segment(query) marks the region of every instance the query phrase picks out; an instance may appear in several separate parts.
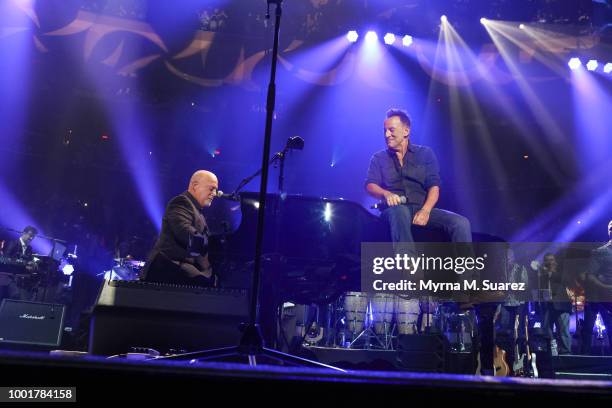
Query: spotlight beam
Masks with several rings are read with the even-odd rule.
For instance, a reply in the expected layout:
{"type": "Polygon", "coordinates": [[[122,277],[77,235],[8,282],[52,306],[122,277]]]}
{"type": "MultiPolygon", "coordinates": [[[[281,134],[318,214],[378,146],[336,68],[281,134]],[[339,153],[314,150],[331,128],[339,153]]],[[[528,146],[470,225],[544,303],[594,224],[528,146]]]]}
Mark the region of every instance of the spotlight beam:
{"type": "MultiPolygon", "coordinates": [[[[470,63],[478,65],[478,61],[465,42],[450,23],[445,26],[444,35],[446,57],[450,68],[453,73],[453,77],[457,76],[460,83],[467,83],[466,87],[459,87],[455,84],[449,87],[449,94],[451,101],[451,110],[456,134],[463,139],[456,145],[461,147],[461,151],[457,151],[455,158],[458,167],[457,172],[460,174],[471,167],[465,158],[469,156],[465,148],[469,136],[463,131],[467,126],[463,118],[474,116],[481,125],[477,126],[474,133],[484,148],[487,159],[497,184],[501,186],[507,186],[509,178],[501,164],[501,159],[493,143],[493,138],[484,118],[482,110],[479,105],[466,75],[466,68],[463,55],[467,55],[470,63]],[[459,89],[463,89],[463,98],[460,98],[459,89]]],[[[510,208],[516,207],[515,198],[504,192],[503,203],[510,208]]],[[[472,197],[464,197],[463,200],[469,205],[468,201],[472,201],[472,197]]],[[[472,205],[465,208],[477,208],[472,205]]],[[[472,196],[467,191],[464,195],[472,196]]],[[[477,213],[472,217],[480,217],[477,213]]],[[[471,177],[470,173],[465,176],[471,177]]]]}
{"type": "MultiPolygon", "coordinates": [[[[503,33],[498,29],[498,25],[492,23],[485,25],[486,29],[499,51],[506,64],[516,79],[516,82],[524,98],[536,119],[542,123],[544,132],[554,141],[560,141],[566,139],[558,124],[552,117],[550,113],[523,76],[515,61],[502,41],[503,33]]],[[[557,164],[556,168],[561,169],[565,167],[560,162],[560,156],[553,155],[551,160],[555,160],[557,164]]],[[[539,159],[545,160],[549,158],[548,155],[538,153],[539,159]]],[[[561,176],[554,176],[557,179],[561,176]]]]}
{"type": "MultiPolygon", "coordinates": [[[[508,41],[518,47],[524,52],[543,64],[561,77],[567,74],[565,69],[558,63],[564,60],[559,57],[552,59],[546,58],[541,53],[536,52],[538,47],[545,50],[552,52],[553,49],[548,49],[549,46],[544,44],[541,39],[534,35],[534,30],[527,26],[519,32],[514,25],[506,22],[498,21],[489,21],[486,27],[491,37],[491,32],[494,32],[508,41]],[[523,34],[527,34],[528,38],[534,42],[528,44],[523,34]]],[[[501,40],[495,44],[498,48],[503,45],[501,40]]]]}

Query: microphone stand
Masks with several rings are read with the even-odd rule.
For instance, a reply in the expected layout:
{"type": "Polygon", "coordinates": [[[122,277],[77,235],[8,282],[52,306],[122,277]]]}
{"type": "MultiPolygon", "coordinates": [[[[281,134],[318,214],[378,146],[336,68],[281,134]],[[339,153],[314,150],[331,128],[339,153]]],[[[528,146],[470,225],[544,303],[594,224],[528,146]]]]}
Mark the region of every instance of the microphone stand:
{"type": "Polygon", "coordinates": [[[344,370],[324,364],[284,353],[265,347],[259,324],[259,302],[263,240],[269,164],[278,158],[284,157],[287,147],[283,151],[282,155],[277,154],[269,161],[272,127],[275,104],[276,87],[275,83],[278,54],[279,34],[282,10],[281,5],[283,0],[267,0],[268,12],[267,17],[269,17],[269,8],[271,4],[276,5],[274,38],[270,78],[268,89],[267,100],[266,120],[261,170],[241,183],[240,189],[253,178],[261,172],[261,176],[256,243],[254,268],[250,296],[249,320],[244,329],[241,340],[237,346],[187,353],[166,357],[159,357],[163,359],[194,359],[207,360],[220,357],[237,356],[247,357],[250,366],[256,366],[258,357],[267,357],[277,361],[298,365],[332,369],[340,371],[344,370]]]}
{"type": "MultiPolygon", "coordinates": [[[[282,193],[284,186],[284,161],[289,150],[302,150],[304,146],[304,141],[300,136],[295,136],[288,139],[283,150],[274,154],[268,163],[268,167],[276,163],[277,161],[280,162],[280,169],[278,183],[278,190],[282,193]]],[[[249,182],[262,173],[263,168],[260,168],[253,174],[247,177],[240,182],[238,186],[230,195],[233,197],[238,197],[239,193],[249,182]]]]}
{"type": "MultiPolygon", "coordinates": [[[[233,197],[239,197],[239,192],[251,181],[262,173],[263,169],[261,168],[256,171],[256,172],[242,180],[239,184],[237,188],[230,194],[233,197]]],[[[284,156],[287,150],[285,147],[285,150],[276,153],[270,160],[267,164],[269,168],[269,166],[274,164],[277,160],[281,160],[281,169],[283,168],[284,156]]]]}

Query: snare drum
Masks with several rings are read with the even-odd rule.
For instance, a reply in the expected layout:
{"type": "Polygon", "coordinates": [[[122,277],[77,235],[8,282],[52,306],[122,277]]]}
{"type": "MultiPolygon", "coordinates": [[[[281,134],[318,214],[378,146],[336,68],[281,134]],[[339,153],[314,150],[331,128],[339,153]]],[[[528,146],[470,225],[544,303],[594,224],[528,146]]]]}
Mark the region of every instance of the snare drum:
{"type": "Polygon", "coordinates": [[[347,292],[344,297],[344,310],[347,329],[348,327],[349,332],[356,333],[361,332],[364,328],[368,304],[368,294],[361,292],[347,292]]]}
{"type": "Polygon", "coordinates": [[[394,309],[398,331],[398,334],[413,334],[417,333],[416,327],[420,311],[419,300],[417,299],[405,299],[400,297],[396,297],[394,309]]]}
{"type": "Polygon", "coordinates": [[[395,299],[392,294],[376,293],[372,295],[371,306],[374,325],[375,334],[387,334],[391,325],[393,317],[395,299]]]}

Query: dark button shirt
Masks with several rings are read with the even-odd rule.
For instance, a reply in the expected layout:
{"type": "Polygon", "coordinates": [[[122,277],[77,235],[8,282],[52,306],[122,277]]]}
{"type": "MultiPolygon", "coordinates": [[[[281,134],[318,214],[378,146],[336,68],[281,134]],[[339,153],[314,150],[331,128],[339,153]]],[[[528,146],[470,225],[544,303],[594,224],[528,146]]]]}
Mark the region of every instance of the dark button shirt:
{"type": "Polygon", "coordinates": [[[388,149],[380,151],[374,154],[371,159],[365,184],[374,183],[386,190],[407,198],[407,203],[422,205],[425,201],[428,191],[431,187],[440,185],[439,168],[437,158],[430,147],[411,144],[408,149],[402,167],[396,154],[393,150],[388,149]]]}
{"type": "Polygon", "coordinates": [[[554,310],[566,312],[571,312],[572,309],[571,304],[571,300],[567,292],[566,288],[572,286],[573,282],[570,279],[569,275],[560,268],[554,272],[550,272],[543,267],[538,271],[539,289],[542,290],[550,290],[550,299],[548,299],[554,310]]]}

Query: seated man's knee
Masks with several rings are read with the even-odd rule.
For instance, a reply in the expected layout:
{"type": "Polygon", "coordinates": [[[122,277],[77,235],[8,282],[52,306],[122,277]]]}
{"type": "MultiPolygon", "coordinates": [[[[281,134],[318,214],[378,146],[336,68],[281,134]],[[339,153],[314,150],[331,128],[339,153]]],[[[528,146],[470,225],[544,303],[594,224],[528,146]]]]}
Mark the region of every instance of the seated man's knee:
{"type": "Polygon", "coordinates": [[[453,221],[453,226],[456,228],[463,230],[471,230],[471,225],[469,220],[465,217],[457,214],[453,221]]]}
{"type": "Polygon", "coordinates": [[[387,218],[392,219],[403,219],[407,217],[409,218],[410,217],[410,213],[409,209],[405,206],[401,205],[396,205],[398,206],[394,206],[387,208],[384,212],[384,214],[387,218]]]}

